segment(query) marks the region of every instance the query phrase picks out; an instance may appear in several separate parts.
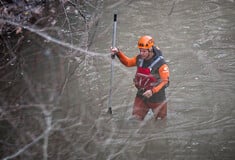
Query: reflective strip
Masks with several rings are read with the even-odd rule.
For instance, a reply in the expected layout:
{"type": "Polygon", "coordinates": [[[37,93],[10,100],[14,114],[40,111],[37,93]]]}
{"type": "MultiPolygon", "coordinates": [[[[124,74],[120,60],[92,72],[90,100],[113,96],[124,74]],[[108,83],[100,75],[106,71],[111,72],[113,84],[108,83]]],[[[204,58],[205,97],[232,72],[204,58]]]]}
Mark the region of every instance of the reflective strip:
{"type": "Polygon", "coordinates": [[[148,68],[150,69],[150,72],[154,66],[155,65],[162,59],[163,59],[163,56],[159,56],[148,68]]]}
{"type": "MultiPolygon", "coordinates": [[[[154,60],[148,68],[151,70],[149,71],[151,71],[155,64],[156,65],[161,59],[165,59],[164,58],[163,56],[159,56],[156,60],[154,60]]],[[[144,60],[143,59],[139,59],[139,63],[140,61],[139,66],[139,67],[143,67],[143,64],[144,60]]]]}
{"type": "Polygon", "coordinates": [[[145,88],[150,79],[148,78],[144,84],[144,86],[145,88]]]}
{"type": "Polygon", "coordinates": [[[140,62],[139,67],[142,67],[143,65],[144,60],[143,59],[139,59],[140,62]]]}
{"type": "Polygon", "coordinates": [[[142,77],[140,77],[139,84],[140,87],[142,83],[142,77]]]}

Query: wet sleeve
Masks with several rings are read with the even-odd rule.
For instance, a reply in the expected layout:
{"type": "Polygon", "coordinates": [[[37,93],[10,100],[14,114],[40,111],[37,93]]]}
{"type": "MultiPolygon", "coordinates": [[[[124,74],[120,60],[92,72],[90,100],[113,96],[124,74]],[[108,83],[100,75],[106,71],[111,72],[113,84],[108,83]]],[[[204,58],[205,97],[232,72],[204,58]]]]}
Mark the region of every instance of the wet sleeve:
{"type": "Polygon", "coordinates": [[[167,64],[163,64],[159,69],[159,73],[161,81],[157,86],[152,89],[152,92],[155,93],[159,92],[168,82],[169,80],[169,75],[170,75],[168,66],[167,64]]]}
{"type": "Polygon", "coordinates": [[[137,56],[135,56],[131,58],[127,57],[123,52],[119,51],[117,54],[117,56],[122,64],[128,67],[136,66],[136,64],[137,56]]]}

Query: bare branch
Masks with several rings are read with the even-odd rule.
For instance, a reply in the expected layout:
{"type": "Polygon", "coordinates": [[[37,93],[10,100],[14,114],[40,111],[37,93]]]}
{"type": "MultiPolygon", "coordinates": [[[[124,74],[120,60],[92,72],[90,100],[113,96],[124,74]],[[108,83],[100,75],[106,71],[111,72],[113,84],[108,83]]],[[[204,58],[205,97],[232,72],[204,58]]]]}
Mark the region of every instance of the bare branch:
{"type": "Polygon", "coordinates": [[[36,29],[28,26],[23,25],[19,23],[13,22],[8,20],[0,19],[0,23],[2,23],[6,22],[12,25],[18,26],[22,26],[23,28],[28,30],[48,40],[49,41],[53,42],[59,45],[69,48],[71,48],[82,53],[92,56],[108,57],[107,56],[107,54],[98,53],[96,52],[88,51],[85,49],[80,48],[73,45],[69,43],[64,42],[54,38],[45,33],[41,32],[40,29],[36,29]]]}

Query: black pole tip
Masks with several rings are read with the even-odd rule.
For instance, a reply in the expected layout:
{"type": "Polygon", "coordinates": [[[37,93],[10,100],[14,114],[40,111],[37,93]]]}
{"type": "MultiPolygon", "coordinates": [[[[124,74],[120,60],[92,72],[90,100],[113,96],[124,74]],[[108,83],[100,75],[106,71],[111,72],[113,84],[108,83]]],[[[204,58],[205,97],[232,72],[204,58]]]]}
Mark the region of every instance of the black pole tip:
{"type": "Polygon", "coordinates": [[[118,21],[117,20],[117,14],[115,12],[114,17],[114,22],[118,21]]]}
{"type": "Polygon", "coordinates": [[[111,114],[112,114],[112,108],[108,108],[108,113],[111,114]]]}

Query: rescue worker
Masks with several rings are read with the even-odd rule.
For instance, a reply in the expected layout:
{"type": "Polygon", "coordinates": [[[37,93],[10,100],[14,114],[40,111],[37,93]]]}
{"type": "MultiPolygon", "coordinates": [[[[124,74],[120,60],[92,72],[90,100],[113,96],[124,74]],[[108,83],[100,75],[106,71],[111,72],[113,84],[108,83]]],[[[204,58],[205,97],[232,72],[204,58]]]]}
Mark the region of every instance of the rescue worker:
{"type": "Polygon", "coordinates": [[[133,108],[132,115],[139,120],[143,120],[150,109],[152,109],[155,119],[164,119],[167,115],[167,104],[166,100],[165,89],[169,84],[169,69],[162,55],[162,53],[158,47],[154,45],[154,39],[150,36],[145,35],[138,39],[138,46],[140,53],[132,58],[127,57],[122,51],[115,47],[111,49],[111,56],[117,56],[122,64],[128,67],[137,66],[137,69],[134,80],[135,87],[137,88],[137,92],[134,103],[133,108]]]}

